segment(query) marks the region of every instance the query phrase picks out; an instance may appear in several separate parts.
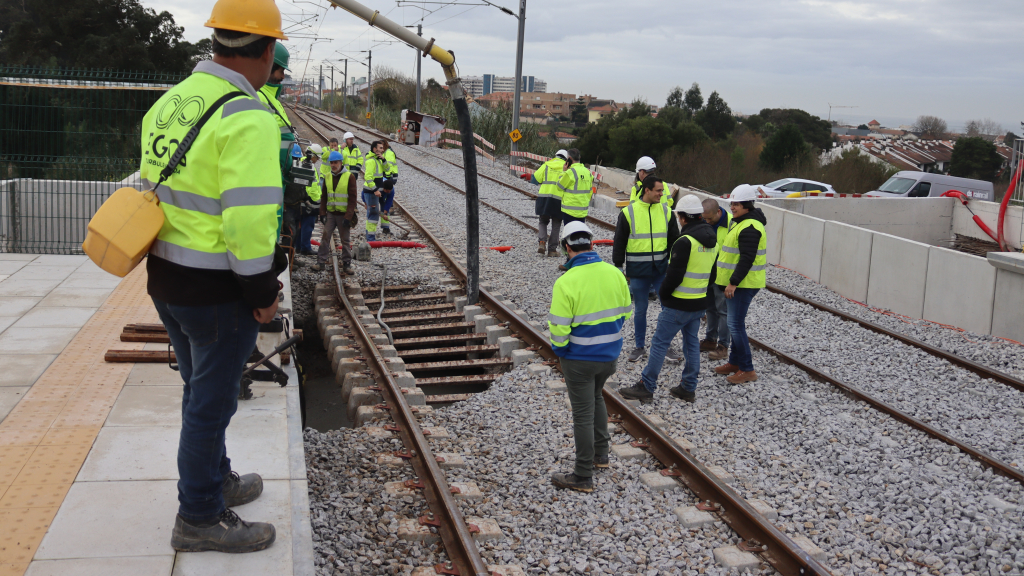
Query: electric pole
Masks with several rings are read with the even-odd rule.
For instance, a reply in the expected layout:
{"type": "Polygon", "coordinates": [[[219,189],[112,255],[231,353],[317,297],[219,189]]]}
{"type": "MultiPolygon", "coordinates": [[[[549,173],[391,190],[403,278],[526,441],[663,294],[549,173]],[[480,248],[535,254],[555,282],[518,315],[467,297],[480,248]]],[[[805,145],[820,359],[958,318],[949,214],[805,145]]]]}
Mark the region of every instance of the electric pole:
{"type": "Polygon", "coordinates": [[[343,117],[347,119],[347,58],[343,60],[345,64],[344,73],[343,96],[343,117]]]}
{"type": "MultiPolygon", "coordinates": [[[[420,112],[421,106],[421,63],[422,59],[418,50],[417,49],[416,81],[416,93],[415,108],[416,112],[420,112]]],[[[417,32],[418,36],[422,37],[422,24],[417,24],[417,32]]]]}
{"type": "MultiPolygon", "coordinates": [[[[512,115],[513,130],[517,130],[519,125],[520,101],[520,97],[523,80],[522,71],[526,10],[526,0],[520,0],[520,6],[518,28],[517,55],[516,56],[515,88],[512,115]]],[[[517,151],[518,147],[516,142],[512,142],[511,147],[511,151],[517,151]]]]}
{"type": "Polygon", "coordinates": [[[367,80],[368,78],[367,87],[367,108],[368,115],[366,119],[366,124],[368,128],[370,125],[370,116],[372,116],[372,50],[368,50],[368,73],[367,80]]]}

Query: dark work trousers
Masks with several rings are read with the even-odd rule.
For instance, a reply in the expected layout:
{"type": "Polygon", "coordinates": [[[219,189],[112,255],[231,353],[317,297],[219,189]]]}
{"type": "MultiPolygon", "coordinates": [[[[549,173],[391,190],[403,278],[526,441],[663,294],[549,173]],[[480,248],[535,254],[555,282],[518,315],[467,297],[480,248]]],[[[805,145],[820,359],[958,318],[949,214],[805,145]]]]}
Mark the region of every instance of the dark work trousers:
{"type": "Polygon", "coordinates": [[[590,478],[593,474],[593,462],[595,455],[608,455],[610,448],[610,435],[607,428],[608,418],[602,391],[606,380],[616,372],[616,361],[600,362],[573,360],[562,358],[560,363],[573,413],[576,456],[574,474],[578,477],[590,478]]]}
{"type": "Polygon", "coordinates": [[[318,261],[323,264],[329,260],[333,231],[338,228],[342,250],[342,263],[343,267],[349,267],[351,263],[352,259],[350,231],[351,231],[350,221],[344,218],[344,212],[336,212],[328,211],[325,217],[322,229],[322,235],[318,252],[318,261]]]}
{"type": "Polygon", "coordinates": [[[184,383],[182,402],[182,423],[177,456],[179,514],[190,523],[204,522],[221,514],[225,509],[222,491],[223,481],[232,468],[225,447],[226,430],[236,410],[241,377],[245,364],[255,347],[259,325],[253,315],[253,308],[241,301],[205,306],[176,306],[154,299],[154,303],[175,351],[180,375],[184,383]]]}
{"type": "Polygon", "coordinates": [[[547,252],[554,252],[558,251],[559,233],[562,223],[560,218],[555,218],[544,215],[539,215],[538,240],[542,242],[547,242],[547,252]],[[548,231],[550,223],[550,235],[548,231]]]}

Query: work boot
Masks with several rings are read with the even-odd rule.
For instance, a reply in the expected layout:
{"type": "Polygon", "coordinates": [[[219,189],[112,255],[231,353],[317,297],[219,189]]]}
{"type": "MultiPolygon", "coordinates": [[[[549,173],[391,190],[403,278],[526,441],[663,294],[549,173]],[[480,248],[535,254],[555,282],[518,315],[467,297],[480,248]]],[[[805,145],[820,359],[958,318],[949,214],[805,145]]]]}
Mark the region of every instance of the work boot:
{"type": "Polygon", "coordinates": [[[229,508],[243,505],[251,502],[257,499],[261,494],[263,490],[263,482],[261,477],[255,473],[248,474],[244,476],[240,476],[236,472],[232,471],[225,479],[223,483],[222,489],[225,506],[229,508]]]}
{"type": "Polygon", "coordinates": [[[323,270],[326,266],[322,263],[318,262],[309,267],[313,271],[319,271],[323,270]]]}
{"type": "Polygon", "coordinates": [[[636,348],[631,351],[628,357],[628,362],[636,362],[644,358],[647,354],[645,348],[636,348]]]}
{"type": "Polygon", "coordinates": [[[547,253],[547,257],[556,257],[559,255],[557,250],[549,250],[547,253]]]}
{"type": "Polygon", "coordinates": [[[383,227],[381,231],[383,235],[384,234],[389,235],[391,234],[391,231],[389,227],[383,227]]]}
{"type": "Polygon", "coordinates": [[[670,346],[666,353],[665,359],[670,362],[677,363],[682,360],[682,355],[680,350],[674,347],[670,346]]]}
{"type": "Polygon", "coordinates": [[[703,339],[700,344],[700,352],[707,352],[714,351],[718,347],[718,343],[716,340],[708,339],[703,339]]]}
{"type": "Polygon", "coordinates": [[[593,462],[594,467],[603,469],[610,468],[609,456],[606,454],[604,455],[595,455],[593,462]]]}
{"type": "Polygon", "coordinates": [[[561,473],[557,473],[551,476],[551,481],[554,486],[558,488],[566,488],[588,493],[593,492],[593,483],[592,478],[587,478],[579,477],[572,473],[565,474],[561,473]]]}
{"type": "Polygon", "coordinates": [[[681,385],[669,389],[669,392],[671,395],[679,399],[687,402],[694,403],[695,401],[695,392],[692,392],[684,390],[681,385]]]}
{"type": "Polygon", "coordinates": [[[727,381],[732,384],[740,384],[757,381],[758,377],[755,371],[751,370],[752,371],[739,371],[727,377],[727,381]]]}
{"type": "Polygon", "coordinates": [[[643,382],[641,381],[629,387],[620,387],[618,390],[621,395],[625,398],[639,400],[643,402],[648,402],[654,399],[654,394],[647,390],[643,382]]]}
{"type": "Polygon", "coordinates": [[[718,344],[716,348],[708,354],[709,360],[719,360],[727,358],[728,354],[728,348],[723,345],[718,344]]]}
{"type": "Polygon", "coordinates": [[[729,375],[735,373],[740,372],[740,368],[737,366],[730,363],[727,363],[718,367],[714,368],[714,370],[717,374],[724,375],[729,375]]]}
{"type": "Polygon", "coordinates": [[[276,539],[276,529],[271,523],[254,522],[250,523],[242,520],[231,509],[227,509],[209,525],[191,524],[179,515],[176,517],[171,543],[173,549],[183,552],[217,551],[228,553],[242,553],[258,551],[270,547],[276,539]]]}
{"type": "Polygon", "coordinates": [[[539,245],[537,253],[543,255],[546,253],[546,241],[542,240],[538,240],[539,245]]]}
{"type": "Polygon", "coordinates": [[[354,275],[355,273],[354,269],[349,265],[347,265],[343,267],[343,273],[346,275],[354,275]]]}

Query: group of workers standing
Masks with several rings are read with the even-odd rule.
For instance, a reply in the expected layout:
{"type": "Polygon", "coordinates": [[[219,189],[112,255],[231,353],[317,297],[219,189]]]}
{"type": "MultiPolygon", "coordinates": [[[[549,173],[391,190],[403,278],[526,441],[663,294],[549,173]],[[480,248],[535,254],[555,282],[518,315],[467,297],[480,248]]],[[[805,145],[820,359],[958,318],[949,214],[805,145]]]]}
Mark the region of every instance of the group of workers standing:
{"type": "MultiPolygon", "coordinates": [[[[623,347],[622,327],[633,314],[635,346],[626,358],[633,363],[648,358],[638,382],[618,389],[624,398],[652,401],[665,359],[684,361],[679,384],[668,391],[682,401],[695,402],[702,350],[708,352],[710,360],[728,360],[713,370],[734,385],[757,380],[744,321],[753,297],[766,285],[767,250],[766,217],[755,205],[757,189],[746,184],[735,187],[728,199],[729,211],[710,198],[703,200],[692,194],[677,198],[669,193],[663,181],[655,175],[656,164],[646,156],[637,162],[637,179],[628,204],[619,215],[613,242],[612,264],[604,262],[593,248],[593,234],[583,221],[567,222],[559,238],[567,257],[566,272],[554,284],[548,323],[553,351],[559,358],[573,413],[576,456],[574,471],[551,476],[556,487],[592,492],[594,468],[609,468],[610,438],[602,389],[615,370],[623,347]],[[662,305],[648,355],[646,345],[648,299],[653,290],[662,305]],[[682,354],[671,349],[672,339],[682,333],[682,354]],[[700,324],[707,315],[705,340],[699,340],[700,324]]],[[[538,170],[535,179],[543,184],[555,158],[538,170]]]]}

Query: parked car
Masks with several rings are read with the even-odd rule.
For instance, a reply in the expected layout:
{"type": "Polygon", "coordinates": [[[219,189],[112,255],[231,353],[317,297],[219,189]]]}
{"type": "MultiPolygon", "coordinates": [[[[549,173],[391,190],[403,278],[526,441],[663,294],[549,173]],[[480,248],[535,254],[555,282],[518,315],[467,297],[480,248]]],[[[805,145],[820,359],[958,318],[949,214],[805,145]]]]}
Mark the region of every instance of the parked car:
{"type": "Polygon", "coordinates": [[[940,174],[929,173],[914,171],[901,171],[889,179],[876,190],[867,193],[866,196],[875,197],[937,197],[951,190],[957,190],[969,197],[981,200],[994,201],[993,183],[986,181],[948,176],[940,174]]]}
{"type": "Polygon", "coordinates": [[[758,186],[764,193],[773,198],[784,198],[796,192],[807,192],[812,191],[836,193],[832,186],[824,183],[804,179],[792,178],[786,178],[762,185],[758,186]]]}

